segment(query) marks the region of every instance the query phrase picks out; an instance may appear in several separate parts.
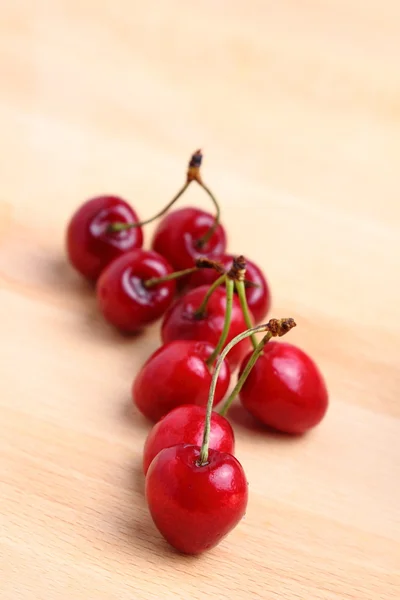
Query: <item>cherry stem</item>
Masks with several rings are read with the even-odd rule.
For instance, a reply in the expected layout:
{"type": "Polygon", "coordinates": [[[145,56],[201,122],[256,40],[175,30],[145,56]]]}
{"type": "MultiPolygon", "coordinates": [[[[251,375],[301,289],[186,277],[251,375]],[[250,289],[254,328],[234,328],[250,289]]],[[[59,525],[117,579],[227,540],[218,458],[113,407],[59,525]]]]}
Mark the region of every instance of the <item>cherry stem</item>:
{"type": "Polygon", "coordinates": [[[183,270],[174,272],[167,275],[166,276],[149,278],[143,282],[144,287],[149,288],[159,284],[180,278],[186,275],[189,275],[199,270],[199,267],[195,266],[195,267],[188,268],[183,270]]]}
{"type": "Polygon", "coordinates": [[[220,209],[219,204],[215,197],[209,188],[203,182],[200,177],[196,179],[197,182],[204,190],[209,196],[214,204],[216,211],[213,224],[208,230],[196,243],[197,248],[201,249],[210,239],[215,232],[219,224],[220,218],[220,209]]]}
{"type": "Polygon", "coordinates": [[[222,274],[219,278],[212,283],[206,294],[199,308],[194,313],[195,318],[201,319],[205,316],[206,312],[206,308],[209,300],[214,291],[227,279],[226,274],[222,274]]]}
{"type": "Polygon", "coordinates": [[[240,392],[248,376],[254,365],[258,359],[264,348],[273,335],[269,331],[263,338],[256,346],[247,363],[244,369],[235,386],[229,396],[224,403],[221,409],[218,411],[221,416],[226,416],[227,413],[231,405],[237,396],[240,392]]]}
{"type": "Polygon", "coordinates": [[[203,182],[201,177],[200,170],[203,156],[201,150],[197,150],[191,157],[187,171],[186,182],[169,203],[158,213],[152,217],[143,221],[132,223],[128,223],[118,222],[110,223],[107,229],[108,234],[114,233],[140,227],[146,225],[163,216],[184,193],[192,182],[195,181],[201,186],[211,199],[214,205],[216,212],[213,224],[196,243],[197,247],[201,249],[205,244],[211,238],[219,224],[220,218],[220,209],[219,204],[212,192],[203,182]]]}
{"type": "Polygon", "coordinates": [[[211,418],[213,409],[213,405],[216,387],[220,371],[224,360],[231,349],[238,343],[256,333],[268,331],[272,337],[283,335],[292,329],[296,324],[292,318],[278,320],[272,318],[268,323],[259,325],[243,332],[231,340],[226,346],[218,358],[216,364],[212,378],[209,393],[207,405],[203,437],[199,461],[199,466],[204,466],[208,461],[209,442],[211,425],[211,418]]]}
{"type": "Polygon", "coordinates": [[[182,196],[193,180],[191,180],[186,182],[183,186],[169,203],[158,213],[152,217],[146,220],[138,222],[132,223],[128,223],[118,222],[110,223],[107,229],[107,233],[113,233],[128,230],[134,228],[141,227],[150,223],[164,215],[181,196],[182,196]]]}
{"type": "MultiPolygon", "coordinates": [[[[243,315],[247,328],[253,327],[252,317],[251,317],[247,301],[245,286],[245,282],[242,280],[238,281],[235,281],[235,286],[238,296],[242,311],[243,315]]],[[[255,334],[250,336],[252,344],[254,349],[256,349],[258,344],[255,334]]]]}
{"type": "Polygon", "coordinates": [[[232,309],[233,303],[234,283],[230,278],[226,278],[225,284],[226,288],[226,306],[224,324],[220,337],[216,346],[214,350],[211,354],[206,361],[207,366],[211,367],[216,359],[220,353],[225,344],[229,332],[231,321],[232,309]]]}
{"type": "MultiPolygon", "coordinates": [[[[246,282],[245,278],[246,270],[246,261],[243,255],[239,255],[233,259],[232,266],[227,274],[235,283],[235,288],[237,292],[242,312],[247,328],[249,329],[253,327],[253,321],[249,309],[246,294],[246,288],[245,290],[246,282]]],[[[252,344],[254,349],[257,347],[258,342],[254,334],[251,337],[252,344]]]]}
{"type": "Polygon", "coordinates": [[[221,264],[214,260],[207,257],[200,257],[195,260],[195,266],[182,270],[171,273],[165,276],[159,277],[150,278],[143,282],[144,287],[149,288],[161,283],[166,282],[180,278],[194,273],[201,269],[214,269],[218,273],[224,273],[224,270],[221,264]]]}

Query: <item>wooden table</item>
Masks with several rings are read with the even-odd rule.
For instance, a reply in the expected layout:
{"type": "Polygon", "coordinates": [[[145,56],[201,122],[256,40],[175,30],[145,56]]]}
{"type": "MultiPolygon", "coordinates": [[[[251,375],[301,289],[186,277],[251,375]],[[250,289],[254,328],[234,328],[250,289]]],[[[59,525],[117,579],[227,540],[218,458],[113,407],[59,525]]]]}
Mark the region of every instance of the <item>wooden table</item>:
{"type": "MultiPolygon", "coordinates": [[[[2,600],[147,600],[151,599],[384,600],[400,598],[400,352],[399,235],[400,79],[399,0],[312,0],[191,1],[163,0],[156,2],[23,0],[2,5],[0,32],[0,129],[1,133],[0,198],[1,397],[0,402],[0,585],[2,600]],[[179,556],[168,548],[152,525],[144,503],[140,451],[150,425],[131,408],[130,384],[140,364],[159,343],[158,325],[139,339],[123,338],[104,323],[97,312],[92,289],[74,273],[65,261],[64,236],[67,219],[85,198],[107,191],[129,198],[143,217],[153,214],[172,196],[183,180],[187,159],[198,145],[205,149],[204,176],[220,199],[232,251],[243,252],[263,266],[273,289],[273,316],[293,315],[299,326],[289,336],[316,358],[326,377],[332,398],[329,413],[321,426],[303,439],[288,439],[251,428],[237,408],[231,413],[237,436],[237,453],[249,477],[250,499],[246,520],[216,549],[197,559],[179,556]]],[[[208,201],[199,188],[191,190],[182,202],[206,207],[208,201]]]]}

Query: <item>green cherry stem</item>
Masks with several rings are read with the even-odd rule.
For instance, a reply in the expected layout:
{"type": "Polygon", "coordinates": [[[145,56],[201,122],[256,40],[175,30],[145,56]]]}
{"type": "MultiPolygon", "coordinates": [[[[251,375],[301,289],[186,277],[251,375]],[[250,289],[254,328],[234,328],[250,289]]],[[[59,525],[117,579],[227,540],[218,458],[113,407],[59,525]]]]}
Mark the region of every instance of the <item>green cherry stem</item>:
{"type": "Polygon", "coordinates": [[[199,270],[197,266],[189,268],[180,271],[176,271],[165,276],[161,277],[155,277],[147,279],[143,283],[144,287],[149,288],[159,284],[180,278],[186,275],[189,275],[199,270]]]}
{"type": "Polygon", "coordinates": [[[209,228],[206,232],[196,243],[197,248],[201,249],[210,239],[216,230],[219,224],[220,220],[220,209],[219,204],[215,197],[209,188],[204,183],[199,176],[196,180],[197,182],[203,189],[208,195],[211,199],[215,207],[216,212],[213,225],[209,228]]]}
{"type": "Polygon", "coordinates": [[[195,312],[194,314],[196,318],[203,318],[206,312],[206,308],[209,300],[214,291],[227,279],[226,274],[222,274],[220,277],[211,284],[199,308],[195,312]]]}
{"type": "Polygon", "coordinates": [[[209,443],[211,426],[211,419],[216,386],[221,368],[224,360],[229,352],[235,345],[253,334],[268,331],[272,337],[284,335],[286,333],[296,325],[295,321],[291,318],[278,320],[272,318],[268,323],[259,325],[243,332],[231,340],[226,346],[218,358],[216,364],[212,378],[209,393],[207,405],[203,437],[199,461],[199,466],[203,466],[207,464],[208,460],[209,443]]]}
{"type": "Polygon", "coordinates": [[[248,361],[244,369],[235,386],[229,396],[224,403],[221,409],[218,411],[221,416],[226,416],[227,413],[231,405],[237,396],[240,392],[248,376],[254,365],[262,352],[264,347],[272,337],[272,333],[268,332],[258,344],[255,348],[248,361]]]}
{"type": "Polygon", "coordinates": [[[107,229],[108,233],[114,233],[127,230],[134,228],[141,227],[150,223],[164,215],[173,205],[184,193],[187,189],[193,180],[186,181],[186,182],[183,186],[168,204],[158,213],[152,217],[143,221],[138,222],[134,223],[126,223],[118,222],[110,223],[107,229]]]}
{"type": "Polygon", "coordinates": [[[217,358],[225,344],[229,331],[231,322],[232,308],[233,304],[234,282],[227,277],[225,282],[226,288],[226,305],[224,325],[218,342],[214,350],[211,354],[206,361],[207,366],[211,367],[217,358]]]}
{"type": "MultiPolygon", "coordinates": [[[[238,296],[246,326],[249,328],[253,327],[252,317],[251,317],[247,301],[245,286],[245,282],[242,280],[238,281],[235,281],[235,286],[238,296]]],[[[250,335],[251,341],[254,349],[256,349],[258,344],[255,334],[250,335]]]]}

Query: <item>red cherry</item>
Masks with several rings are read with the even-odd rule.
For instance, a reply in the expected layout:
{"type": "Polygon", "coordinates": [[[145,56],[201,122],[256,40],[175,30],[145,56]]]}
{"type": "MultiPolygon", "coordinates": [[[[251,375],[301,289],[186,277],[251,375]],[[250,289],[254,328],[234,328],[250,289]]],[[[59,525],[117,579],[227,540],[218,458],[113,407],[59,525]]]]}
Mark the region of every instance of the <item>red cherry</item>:
{"type": "MultiPolygon", "coordinates": [[[[177,407],[162,418],[150,431],[145,442],[143,460],[143,468],[145,475],[151,463],[159,452],[165,448],[181,444],[190,444],[196,446],[201,446],[203,437],[206,409],[202,407],[191,404],[177,407]]],[[[209,448],[230,454],[234,453],[234,432],[228,420],[217,413],[213,412],[211,418],[209,448]]]]}
{"type": "MultiPolygon", "coordinates": [[[[207,304],[205,317],[200,318],[195,314],[208,290],[208,286],[201,286],[188,292],[174,303],[164,317],[161,332],[163,344],[177,339],[204,340],[216,346],[223,330],[226,304],[226,293],[224,289],[218,288],[213,292],[207,304]]],[[[231,323],[226,343],[230,341],[237,335],[247,329],[238,298],[234,295],[233,302],[231,323]]],[[[228,362],[233,370],[238,365],[250,346],[250,340],[246,339],[234,346],[227,356],[228,362]]]]}
{"type": "Polygon", "coordinates": [[[138,249],[122,255],[111,263],[102,273],[97,283],[96,293],[99,307],[106,320],[121,330],[128,332],[134,332],[139,330],[144,326],[156,320],[162,315],[172,302],[175,290],[175,280],[160,283],[148,288],[144,286],[144,281],[154,277],[163,277],[173,272],[172,268],[164,258],[155,252],[138,249]]]}
{"type": "Polygon", "coordinates": [[[146,476],[146,498],[151,515],[156,526],[165,539],[176,549],[187,554],[198,554],[215,546],[235,527],[245,514],[248,496],[247,483],[243,468],[233,455],[209,449],[208,463],[199,467],[200,448],[192,445],[179,445],[162,450],[152,462],[146,476]]]}
{"type": "Polygon", "coordinates": [[[96,280],[102,271],[111,261],[130,250],[141,247],[143,243],[143,233],[140,227],[113,233],[107,232],[108,226],[114,222],[127,223],[134,223],[139,222],[137,214],[125,200],[115,196],[100,196],[87,201],[77,210],[70,220],[67,231],[67,251],[70,261],[77,271],[90,280],[96,280]]]}
{"type": "MultiPolygon", "coordinates": [[[[246,293],[247,303],[256,323],[261,322],[269,310],[271,302],[270,290],[262,270],[254,263],[246,258],[246,280],[258,285],[255,287],[246,287],[246,293]]],[[[192,289],[202,285],[211,285],[220,275],[213,269],[201,269],[188,277],[186,285],[188,289],[192,289]]],[[[224,254],[214,259],[221,263],[226,270],[229,270],[232,266],[234,255],[228,254],[224,254]]]]}
{"type": "Polygon", "coordinates": [[[224,228],[219,224],[210,239],[203,245],[199,247],[197,243],[207,232],[214,223],[214,218],[211,214],[196,208],[184,208],[169,213],[159,224],[153,237],[152,248],[164,256],[176,270],[193,267],[195,260],[202,256],[213,257],[223,253],[226,247],[226,236],[224,228]]]}
{"type": "MultiPolygon", "coordinates": [[[[256,362],[244,384],[240,393],[240,400],[244,407],[255,417],[265,424],[283,432],[294,434],[300,434],[317,425],[323,418],[328,406],[328,395],[324,380],[318,368],[312,359],[304,352],[297,347],[288,343],[276,342],[269,342],[256,362]]],[[[240,372],[241,373],[250,355],[243,361],[240,372]]]]}
{"type": "MultiPolygon", "coordinates": [[[[159,348],[147,361],[137,375],[133,384],[132,394],[134,402],[140,411],[149,419],[157,421],[174,408],[189,403],[201,406],[206,406],[212,377],[206,362],[207,358],[212,354],[214,347],[207,342],[188,340],[175,340],[159,348]]],[[[226,394],[230,381],[230,371],[228,363],[224,361],[217,384],[214,404],[219,403],[226,394]]]]}

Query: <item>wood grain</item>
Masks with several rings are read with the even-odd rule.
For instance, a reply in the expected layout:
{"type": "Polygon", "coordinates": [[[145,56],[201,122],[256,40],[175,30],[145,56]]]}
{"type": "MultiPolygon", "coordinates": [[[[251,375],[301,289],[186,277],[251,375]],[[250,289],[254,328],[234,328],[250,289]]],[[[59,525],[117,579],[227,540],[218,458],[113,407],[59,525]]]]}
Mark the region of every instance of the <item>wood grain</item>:
{"type": "MultiPolygon", "coordinates": [[[[212,1],[159,0],[154,2],[52,0],[18,1],[2,4],[0,24],[0,134],[0,323],[1,377],[0,414],[0,587],[3,600],[245,599],[292,600],[392,600],[400,598],[400,295],[399,291],[400,5],[397,0],[212,1]],[[66,220],[83,199],[109,190],[129,198],[143,217],[153,214],[180,186],[189,153],[200,145],[205,151],[204,176],[222,200],[223,217],[230,234],[230,250],[247,254],[265,268],[274,293],[273,316],[294,315],[299,325],[290,338],[316,357],[330,386],[331,404],[327,418],[316,431],[300,440],[268,435],[246,423],[237,407],[231,415],[237,432],[237,453],[249,477],[250,501],[246,519],[216,550],[196,559],[179,556],[168,548],[150,522],[144,503],[140,451],[149,426],[130,406],[130,384],[138,367],[159,342],[158,326],[135,340],[122,337],[103,323],[96,310],[93,292],[66,264],[63,243],[66,220]]],[[[183,202],[205,206],[201,190],[192,189],[183,202]]]]}

